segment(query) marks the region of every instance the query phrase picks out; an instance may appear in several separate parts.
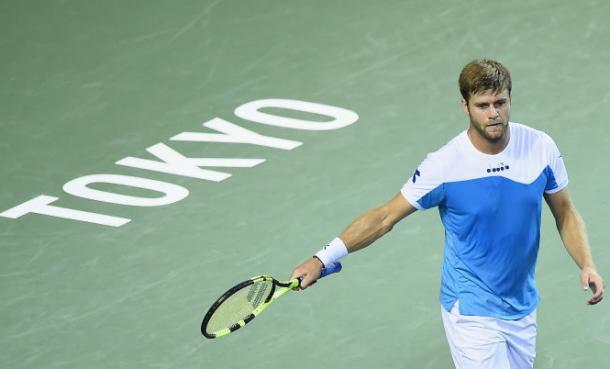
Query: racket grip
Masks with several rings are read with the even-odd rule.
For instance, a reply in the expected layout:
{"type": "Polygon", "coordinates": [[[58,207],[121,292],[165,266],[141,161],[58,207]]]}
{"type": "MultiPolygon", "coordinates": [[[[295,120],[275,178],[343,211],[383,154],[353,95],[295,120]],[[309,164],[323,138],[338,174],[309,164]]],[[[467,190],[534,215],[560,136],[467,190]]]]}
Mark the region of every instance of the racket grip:
{"type": "Polygon", "coordinates": [[[342,268],[342,264],[338,261],[322,268],[321,273],[319,278],[322,278],[327,276],[331,274],[340,272],[342,268]]]}

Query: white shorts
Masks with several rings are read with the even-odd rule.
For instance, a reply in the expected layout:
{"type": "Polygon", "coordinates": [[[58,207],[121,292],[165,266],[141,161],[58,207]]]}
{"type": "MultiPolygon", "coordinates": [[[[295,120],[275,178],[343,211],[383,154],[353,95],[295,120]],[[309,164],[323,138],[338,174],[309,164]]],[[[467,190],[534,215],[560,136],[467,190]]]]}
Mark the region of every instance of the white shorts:
{"type": "Polygon", "coordinates": [[[457,369],[532,369],[535,357],[536,329],[536,310],[520,320],[505,320],[491,317],[469,316],[464,316],[459,313],[459,307],[457,301],[450,313],[441,307],[443,323],[454,363],[457,369]]]}

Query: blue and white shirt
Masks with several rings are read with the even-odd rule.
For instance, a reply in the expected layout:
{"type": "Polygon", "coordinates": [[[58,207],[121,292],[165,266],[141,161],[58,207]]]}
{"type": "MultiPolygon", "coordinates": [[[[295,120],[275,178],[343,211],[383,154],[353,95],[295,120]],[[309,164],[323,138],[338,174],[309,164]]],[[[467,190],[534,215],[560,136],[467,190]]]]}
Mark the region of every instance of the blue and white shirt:
{"type": "Polygon", "coordinates": [[[531,313],[537,306],[539,299],[534,277],[540,236],[542,198],[544,193],[553,194],[567,186],[568,178],[562,157],[555,143],[547,134],[518,123],[509,122],[510,138],[508,145],[501,153],[494,155],[484,154],[475,148],[464,131],[439,150],[428,155],[401,190],[407,201],[421,211],[437,206],[445,229],[445,249],[440,296],[442,306],[449,312],[458,299],[461,314],[494,317],[505,319],[519,319],[531,313]]]}

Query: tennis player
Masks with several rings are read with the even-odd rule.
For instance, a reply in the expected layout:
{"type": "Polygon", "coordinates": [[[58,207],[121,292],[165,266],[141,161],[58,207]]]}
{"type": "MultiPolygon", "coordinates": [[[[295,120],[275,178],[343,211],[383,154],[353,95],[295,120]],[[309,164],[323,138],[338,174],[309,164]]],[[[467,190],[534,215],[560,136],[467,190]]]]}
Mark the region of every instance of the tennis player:
{"type": "Polygon", "coordinates": [[[469,118],[469,127],[437,151],[429,154],[397,194],[388,202],[361,215],[341,234],[315,255],[294,269],[292,277],[303,277],[302,288],[306,288],[317,279],[323,266],[337,261],[344,256],[367,246],[391,230],[395,224],[416,211],[437,207],[445,230],[445,247],[440,296],[442,319],[454,363],[457,369],[498,369],[533,368],[536,336],[536,310],[539,298],[534,277],[540,237],[542,197],[550,208],[565,247],[580,269],[581,287],[592,292],[588,302],[591,306],[601,301],[604,293],[604,283],[593,262],[584,223],[572,202],[567,189],[568,177],[561,154],[553,140],[545,133],[510,120],[512,82],[508,68],[496,61],[484,59],[472,61],[464,67],[459,77],[462,108],[469,118]]]}

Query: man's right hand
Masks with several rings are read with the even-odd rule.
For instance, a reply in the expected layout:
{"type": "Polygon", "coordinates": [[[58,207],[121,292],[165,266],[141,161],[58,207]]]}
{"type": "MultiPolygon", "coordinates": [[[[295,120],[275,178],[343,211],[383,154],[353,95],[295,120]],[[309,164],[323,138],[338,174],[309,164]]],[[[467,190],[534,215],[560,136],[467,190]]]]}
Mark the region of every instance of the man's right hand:
{"type": "Polygon", "coordinates": [[[320,276],[323,266],[322,262],[316,257],[312,257],[296,267],[293,271],[290,279],[298,278],[302,278],[299,289],[305,289],[309,286],[315,283],[320,276]]]}

